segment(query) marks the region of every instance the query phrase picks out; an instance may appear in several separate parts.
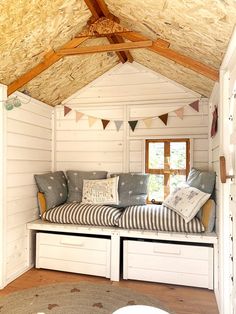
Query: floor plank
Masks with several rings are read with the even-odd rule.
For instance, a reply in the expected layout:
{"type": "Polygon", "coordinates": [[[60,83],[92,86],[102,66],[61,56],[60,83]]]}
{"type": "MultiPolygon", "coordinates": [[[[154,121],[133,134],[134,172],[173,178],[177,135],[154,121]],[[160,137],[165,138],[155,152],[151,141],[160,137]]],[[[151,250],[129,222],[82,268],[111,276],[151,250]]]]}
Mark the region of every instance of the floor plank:
{"type": "Polygon", "coordinates": [[[152,283],[129,280],[122,280],[119,282],[113,282],[105,278],[68,273],[48,270],[36,269],[32,269],[27,272],[8,285],[7,287],[0,291],[0,295],[6,295],[12,292],[37,286],[62,282],[71,282],[86,281],[93,282],[97,284],[101,284],[105,283],[121,287],[126,287],[138,292],[156,297],[166,306],[177,314],[218,314],[218,312],[214,292],[210,290],[204,289],[172,285],[152,283]]]}

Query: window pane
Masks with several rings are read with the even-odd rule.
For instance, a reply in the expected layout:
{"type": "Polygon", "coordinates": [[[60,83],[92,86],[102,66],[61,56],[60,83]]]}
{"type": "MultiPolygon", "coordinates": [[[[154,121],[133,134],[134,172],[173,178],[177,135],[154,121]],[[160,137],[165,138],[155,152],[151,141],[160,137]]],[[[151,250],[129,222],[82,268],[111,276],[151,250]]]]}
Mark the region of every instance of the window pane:
{"type": "Polygon", "coordinates": [[[170,145],[170,168],[173,169],[186,169],[186,142],[171,142],[170,145]]]}
{"type": "Polygon", "coordinates": [[[163,169],[164,167],[164,144],[162,141],[161,143],[157,142],[158,143],[149,143],[149,152],[148,161],[149,169],[163,169]]]}
{"type": "Polygon", "coordinates": [[[150,175],[149,179],[148,192],[148,198],[150,202],[153,199],[157,200],[155,201],[160,201],[164,200],[164,175],[150,175]]]}
{"type": "Polygon", "coordinates": [[[170,178],[170,193],[172,192],[178,187],[182,185],[186,182],[186,176],[184,175],[171,175],[170,178]]]}

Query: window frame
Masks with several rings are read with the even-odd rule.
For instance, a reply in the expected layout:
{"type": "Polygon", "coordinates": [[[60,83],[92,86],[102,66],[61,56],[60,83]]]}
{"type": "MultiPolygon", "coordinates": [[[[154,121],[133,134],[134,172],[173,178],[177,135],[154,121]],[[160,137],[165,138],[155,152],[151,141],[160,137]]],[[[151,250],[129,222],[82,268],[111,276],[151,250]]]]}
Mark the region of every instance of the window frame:
{"type": "Polygon", "coordinates": [[[170,176],[174,174],[181,175],[185,175],[187,180],[187,177],[190,170],[190,139],[188,138],[181,138],[177,139],[146,139],[145,142],[145,173],[156,174],[164,175],[164,198],[165,198],[169,195],[170,191],[170,186],[169,184],[170,176]],[[170,169],[170,143],[172,142],[185,142],[186,144],[186,169],[170,169]],[[149,143],[164,143],[164,169],[149,169],[149,163],[148,165],[149,157],[149,143]]]}

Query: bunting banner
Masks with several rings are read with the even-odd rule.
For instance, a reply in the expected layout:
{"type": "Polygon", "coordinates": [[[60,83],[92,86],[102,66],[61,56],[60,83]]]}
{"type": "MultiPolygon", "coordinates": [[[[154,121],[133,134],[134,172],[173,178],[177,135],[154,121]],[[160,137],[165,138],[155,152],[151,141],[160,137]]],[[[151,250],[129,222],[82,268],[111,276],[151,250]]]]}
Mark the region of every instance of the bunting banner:
{"type": "Polygon", "coordinates": [[[105,130],[110,121],[111,120],[101,119],[101,120],[103,127],[104,131],[105,130]]]}
{"type": "Polygon", "coordinates": [[[72,109],[66,106],[64,106],[64,116],[66,116],[72,109]]]}
{"type": "MultiPolygon", "coordinates": [[[[174,112],[179,119],[183,120],[184,118],[184,109],[186,106],[190,106],[192,108],[196,111],[199,112],[199,103],[200,103],[199,99],[191,103],[174,110],[172,110],[164,114],[157,116],[148,117],[139,119],[140,120],[129,120],[128,123],[133,133],[136,128],[139,121],[143,121],[144,125],[148,128],[151,128],[153,121],[153,120],[159,118],[166,126],[168,123],[168,116],[170,112],[174,112]]],[[[75,110],[75,119],[77,123],[84,115],[88,117],[88,121],[89,127],[92,127],[97,120],[100,120],[104,131],[110,122],[114,122],[117,131],[118,133],[121,127],[124,122],[123,120],[113,120],[101,118],[93,116],[90,116],[79,111],[75,110]]],[[[69,107],[63,104],[64,108],[64,116],[66,116],[72,109],[69,107]]],[[[214,120],[217,120],[215,116],[217,116],[217,112],[215,112],[214,120]]],[[[214,126],[214,129],[217,129],[217,126],[214,126]]],[[[214,122],[216,125],[215,121],[214,122]]]]}
{"type": "Polygon", "coordinates": [[[139,120],[131,120],[127,122],[129,123],[129,124],[133,132],[134,132],[135,129],[137,125],[138,121],[139,120]]]}
{"type": "Polygon", "coordinates": [[[119,131],[123,123],[124,122],[120,120],[116,120],[114,121],[116,128],[116,130],[119,131]]]}
{"type": "Polygon", "coordinates": [[[174,111],[177,117],[181,119],[182,120],[183,120],[184,114],[184,107],[183,107],[181,108],[180,108],[174,111]]]}
{"type": "Polygon", "coordinates": [[[144,123],[147,128],[150,128],[152,126],[153,118],[147,118],[143,120],[144,123]]]}
{"type": "Polygon", "coordinates": [[[191,107],[196,111],[199,112],[199,100],[197,100],[195,101],[188,105],[191,107]]]}
{"type": "Polygon", "coordinates": [[[76,111],[76,122],[77,122],[81,119],[84,114],[80,112],[76,111]]]}
{"type": "Polygon", "coordinates": [[[168,113],[158,116],[159,119],[166,125],[167,125],[168,117],[168,113]]]}
{"type": "Polygon", "coordinates": [[[92,116],[88,116],[88,119],[89,127],[92,127],[97,120],[97,118],[92,116]]]}

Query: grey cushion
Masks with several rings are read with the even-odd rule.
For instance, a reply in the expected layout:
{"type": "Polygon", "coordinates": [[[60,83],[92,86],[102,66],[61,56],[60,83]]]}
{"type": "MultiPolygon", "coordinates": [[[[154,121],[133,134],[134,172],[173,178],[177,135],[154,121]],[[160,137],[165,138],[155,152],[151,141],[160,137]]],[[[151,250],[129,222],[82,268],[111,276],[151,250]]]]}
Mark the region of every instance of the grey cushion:
{"type": "Polygon", "coordinates": [[[68,197],[67,202],[80,202],[82,201],[83,187],[83,180],[89,180],[106,179],[107,177],[107,172],[105,171],[85,171],[70,170],[66,171],[67,176],[68,190],[68,197]]]}
{"type": "Polygon", "coordinates": [[[118,176],[119,176],[119,183],[118,187],[119,197],[119,205],[116,206],[118,207],[126,207],[132,205],[144,205],[146,204],[147,194],[147,187],[148,183],[149,175],[145,174],[120,173],[114,173],[116,174],[111,174],[111,177],[118,176]]]}
{"type": "Polygon", "coordinates": [[[56,171],[58,172],[53,172],[45,174],[39,174],[34,176],[39,192],[40,192],[44,193],[46,200],[46,204],[47,210],[54,207],[64,203],[67,199],[67,193],[68,195],[66,177],[62,171],[56,171]]]}
{"type": "Polygon", "coordinates": [[[210,194],[212,194],[214,189],[215,183],[216,173],[212,171],[203,171],[198,169],[192,168],[188,176],[187,180],[187,184],[192,187],[194,187],[202,191],[203,192],[210,194]]]}

